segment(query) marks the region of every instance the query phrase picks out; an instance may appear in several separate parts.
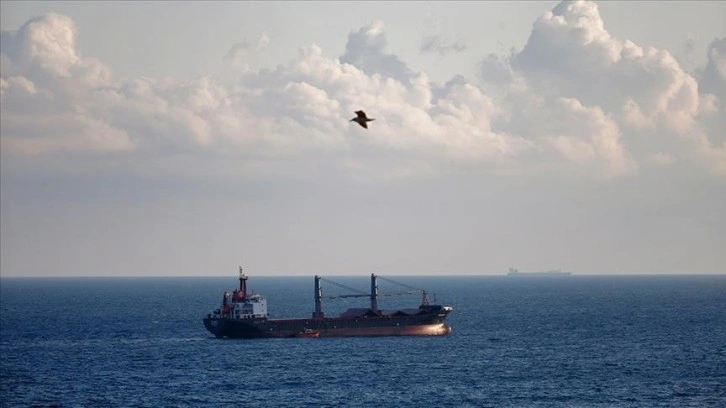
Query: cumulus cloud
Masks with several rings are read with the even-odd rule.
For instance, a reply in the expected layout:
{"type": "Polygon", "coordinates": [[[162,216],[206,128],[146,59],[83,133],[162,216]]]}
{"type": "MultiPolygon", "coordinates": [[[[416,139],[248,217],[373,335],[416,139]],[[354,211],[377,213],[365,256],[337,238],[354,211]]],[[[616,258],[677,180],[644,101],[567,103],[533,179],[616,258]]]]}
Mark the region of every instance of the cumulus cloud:
{"type": "Polygon", "coordinates": [[[652,48],[643,48],[629,41],[621,41],[612,37],[605,28],[596,4],[583,1],[562,3],[538,19],[524,48],[512,57],[512,67],[525,76],[532,87],[542,94],[575,97],[590,105],[596,104],[612,112],[630,100],[636,103],[648,117],[667,111],[672,98],[692,98],[677,107],[686,110],[695,111],[697,87],[692,78],[682,70],[673,56],[666,51],[652,48]]]}
{"type": "Polygon", "coordinates": [[[459,53],[464,51],[468,48],[465,43],[461,41],[458,41],[447,43],[438,35],[432,35],[423,39],[420,49],[420,53],[424,54],[431,53],[436,53],[441,56],[445,56],[452,53],[459,53]]]}
{"type": "Polygon", "coordinates": [[[69,77],[71,68],[79,63],[80,58],[76,50],[76,40],[77,30],[72,20],[66,16],[50,13],[44,16],[32,19],[22,26],[17,33],[3,32],[3,51],[20,69],[38,71],[61,77],[69,77]]]}
{"type": "Polygon", "coordinates": [[[134,144],[127,132],[90,112],[94,103],[86,91],[104,84],[110,79],[110,70],[94,58],[82,58],[76,50],[76,26],[70,18],[53,13],[27,21],[17,32],[2,32],[2,74],[0,90],[3,118],[1,126],[2,132],[2,150],[27,154],[36,154],[59,150],[82,150],[100,152],[132,150],[134,144]]]}
{"type": "Polygon", "coordinates": [[[412,75],[411,71],[403,61],[397,55],[386,53],[387,40],[385,35],[383,22],[376,21],[369,25],[349,34],[345,52],[340,58],[341,62],[350,64],[357,67],[367,74],[378,74],[385,77],[389,77],[402,82],[406,82],[412,75]]]}
{"type": "MultiPolygon", "coordinates": [[[[595,3],[585,1],[561,2],[551,11],[538,18],[527,42],[521,51],[514,51],[507,57],[487,56],[481,63],[482,80],[509,84],[507,102],[515,109],[523,100],[541,98],[546,101],[545,109],[555,105],[559,97],[576,100],[584,106],[599,109],[609,117],[620,136],[617,148],[626,152],[637,162],[652,163],[651,157],[669,157],[669,163],[675,160],[701,165],[716,169],[723,166],[718,139],[723,132],[723,125],[707,125],[703,118],[713,112],[714,99],[700,95],[699,84],[693,76],[683,70],[675,58],[667,51],[638,45],[628,40],[621,41],[611,36],[607,30],[595,3]]],[[[701,80],[711,86],[716,83],[717,70],[713,69],[701,80]]],[[[716,55],[711,61],[717,60],[718,51],[712,52],[716,46],[711,45],[711,53],[716,55]]],[[[530,123],[527,119],[515,113],[523,123],[530,123]]]]}
{"type": "MultiPolygon", "coordinates": [[[[13,36],[20,43],[29,42],[34,49],[33,41],[60,43],[72,49],[59,50],[62,55],[77,55],[66,71],[46,70],[44,86],[34,83],[37,73],[20,68],[2,80],[3,111],[10,119],[2,122],[3,150],[18,153],[44,153],[63,150],[92,151],[107,149],[127,149],[164,154],[204,151],[225,154],[232,152],[262,160],[272,157],[296,157],[317,152],[346,152],[354,148],[369,152],[363,156],[367,161],[386,156],[375,152],[395,151],[398,157],[381,168],[383,173],[409,174],[426,157],[433,161],[451,158],[473,161],[488,157],[495,161],[499,154],[511,154],[521,148],[519,141],[492,131],[490,121],[500,113],[490,98],[474,85],[464,82],[452,83],[434,94],[435,87],[424,73],[415,74],[397,57],[383,53],[385,39],[381,25],[375,24],[352,36],[346,52],[364,58],[373,57],[374,65],[360,61],[368,69],[380,62],[382,72],[368,72],[356,65],[325,57],[318,46],[302,47],[297,57],[271,71],[244,73],[240,86],[227,87],[206,76],[187,82],[143,78],[119,84],[102,75],[98,81],[83,80],[87,75],[77,68],[91,65],[77,54],[74,41],[46,37],[25,37],[23,29],[13,36]],[[376,126],[364,134],[348,122],[354,111],[362,107],[377,119],[376,126]],[[57,119],[57,126],[44,126],[44,120],[31,127],[24,118],[52,111],[57,119]],[[391,78],[386,72],[402,74],[391,78]]],[[[72,21],[51,16],[34,22],[50,26],[66,24],[65,30],[45,30],[63,36],[75,30],[72,21]]],[[[342,165],[347,168],[366,167],[347,157],[342,165]]],[[[8,54],[9,63],[16,64],[15,54],[8,54]]]]}
{"type": "MultiPolygon", "coordinates": [[[[600,177],[626,177],[648,166],[655,168],[690,163],[726,173],[723,141],[717,138],[724,133],[723,42],[715,41],[709,49],[709,64],[698,81],[684,71],[667,51],[641,47],[630,41],[617,40],[608,33],[594,2],[564,2],[538,19],[524,48],[505,56],[490,54],[481,62],[482,79],[499,90],[495,95],[459,76],[443,84],[432,83],[425,72],[416,72],[395,54],[389,53],[383,23],[375,22],[350,33],[341,58],[327,58],[316,44],[302,47],[297,56],[273,69],[245,70],[237,84],[229,87],[207,76],[188,81],[148,78],[117,81],[103,62],[80,55],[76,45],[77,30],[71,19],[53,13],[31,20],[16,32],[2,32],[0,95],[2,99],[2,153],[23,155],[71,151],[88,153],[105,152],[152,157],[187,155],[236,158],[245,169],[275,166],[284,161],[323,158],[344,171],[376,172],[385,177],[406,177],[459,168],[480,168],[496,171],[575,171],[600,177]],[[366,131],[347,122],[361,108],[377,121],[366,131]]],[[[239,62],[270,43],[265,34],[256,42],[235,43],[226,58],[239,62]]],[[[451,52],[464,45],[446,44],[436,37],[425,47],[432,52],[451,52]]]]}

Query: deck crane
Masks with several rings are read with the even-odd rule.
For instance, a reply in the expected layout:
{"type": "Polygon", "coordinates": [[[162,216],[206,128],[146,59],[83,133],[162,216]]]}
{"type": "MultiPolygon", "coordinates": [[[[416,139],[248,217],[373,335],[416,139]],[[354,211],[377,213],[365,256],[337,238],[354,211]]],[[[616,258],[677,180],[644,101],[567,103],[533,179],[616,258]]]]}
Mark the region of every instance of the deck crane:
{"type": "Polygon", "coordinates": [[[315,275],[315,310],[313,314],[313,318],[321,318],[325,316],[322,310],[322,299],[353,298],[369,297],[371,302],[371,310],[378,315],[379,311],[377,301],[379,297],[386,296],[393,296],[408,295],[416,293],[422,293],[422,305],[428,305],[429,303],[426,291],[418,288],[395,281],[394,280],[373,274],[371,274],[371,288],[369,293],[356,289],[317,275],[315,275]],[[324,281],[338,287],[355,293],[350,294],[323,296],[320,281],[324,281]],[[380,293],[378,289],[377,280],[378,278],[394,284],[402,286],[409,290],[400,292],[392,292],[380,293]]]}

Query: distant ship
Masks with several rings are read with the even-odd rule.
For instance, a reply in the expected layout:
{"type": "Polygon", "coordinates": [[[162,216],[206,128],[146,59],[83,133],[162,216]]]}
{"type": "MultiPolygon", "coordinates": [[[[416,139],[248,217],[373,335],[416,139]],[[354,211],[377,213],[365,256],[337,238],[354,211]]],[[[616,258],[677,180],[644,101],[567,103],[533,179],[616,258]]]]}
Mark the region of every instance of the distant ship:
{"type": "Polygon", "coordinates": [[[450,334],[452,328],[444,322],[453,309],[449,306],[430,304],[425,291],[411,287],[408,292],[392,294],[378,294],[377,275],[371,274],[371,293],[358,291],[325,279],[333,284],[361,293],[355,294],[323,297],[320,283],[322,278],[316,275],[314,280],[315,286],[315,310],[310,318],[298,318],[272,319],[268,317],[266,298],[259,294],[247,293],[247,277],[240,266],[239,277],[239,289],[224,293],[221,307],[208,314],[203,320],[206,329],[218,338],[265,338],[298,337],[304,338],[356,336],[429,336],[450,334]],[[347,298],[349,297],[370,297],[370,307],[349,309],[337,317],[326,317],[322,310],[322,298],[347,298]],[[417,309],[382,310],[378,308],[378,297],[411,293],[417,291],[422,291],[422,303],[417,309]]]}
{"type": "Polygon", "coordinates": [[[509,267],[507,274],[509,276],[567,276],[571,275],[571,272],[564,272],[560,270],[552,270],[537,272],[521,272],[517,269],[509,267]]]}

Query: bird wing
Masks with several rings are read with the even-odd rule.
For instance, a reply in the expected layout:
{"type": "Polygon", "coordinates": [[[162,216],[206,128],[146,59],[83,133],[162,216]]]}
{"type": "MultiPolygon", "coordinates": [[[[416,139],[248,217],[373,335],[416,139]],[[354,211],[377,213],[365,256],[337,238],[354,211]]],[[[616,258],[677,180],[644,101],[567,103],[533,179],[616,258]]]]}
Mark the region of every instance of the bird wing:
{"type": "Polygon", "coordinates": [[[358,118],[361,118],[366,119],[366,115],[364,111],[360,110],[355,112],[358,118]]]}

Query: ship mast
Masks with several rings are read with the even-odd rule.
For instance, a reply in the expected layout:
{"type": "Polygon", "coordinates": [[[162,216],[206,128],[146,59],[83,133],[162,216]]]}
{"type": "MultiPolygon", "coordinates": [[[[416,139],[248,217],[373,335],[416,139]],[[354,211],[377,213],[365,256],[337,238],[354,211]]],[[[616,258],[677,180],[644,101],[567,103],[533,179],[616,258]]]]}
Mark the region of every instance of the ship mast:
{"type": "Polygon", "coordinates": [[[320,280],[321,278],[317,275],[315,275],[315,282],[314,286],[315,294],[315,310],[313,314],[313,318],[323,318],[324,314],[322,311],[322,306],[321,302],[322,296],[322,290],[320,284],[320,280]]]}
{"type": "Polygon", "coordinates": [[[377,284],[376,275],[375,274],[371,274],[371,292],[370,294],[371,308],[374,313],[378,313],[378,307],[377,303],[378,293],[378,288],[377,284]]]}
{"type": "Polygon", "coordinates": [[[247,281],[248,277],[244,275],[242,267],[240,265],[239,270],[239,283],[240,281],[239,291],[241,295],[241,299],[246,299],[247,291],[247,281]]]}

